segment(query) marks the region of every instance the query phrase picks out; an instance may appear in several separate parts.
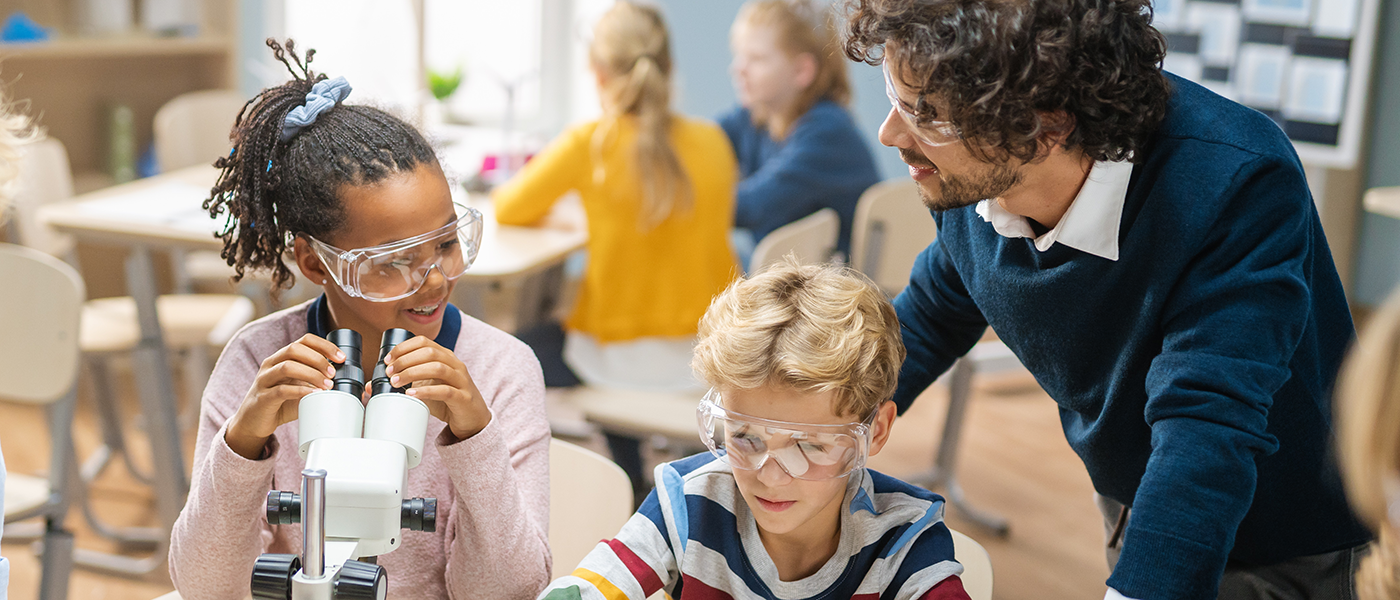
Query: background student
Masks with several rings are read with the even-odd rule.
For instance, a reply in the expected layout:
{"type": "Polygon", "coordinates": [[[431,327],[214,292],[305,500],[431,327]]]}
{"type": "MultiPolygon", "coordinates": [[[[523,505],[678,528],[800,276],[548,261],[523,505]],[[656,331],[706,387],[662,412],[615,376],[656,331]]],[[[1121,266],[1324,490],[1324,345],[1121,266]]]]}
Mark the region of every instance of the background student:
{"type": "Polygon", "coordinates": [[[732,154],[718,126],[671,112],[671,62],[667,29],[657,8],[620,1],[600,18],[588,53],[603,110],[602,118],[567,129],[513,179],[492,193],[497,220],[505,224],[527,225],[539,221],[562,195],[573,190],[581,196],[588,223],[588,261],[577,303],[566,322],[562,353],[565,367],[540,332],[521,334],[540,353],[549,386],[578,384],[651,389],[690,389],[698,386],[689,368],[697,322],[711,299],[736,275],[736,260],[726,241],[732,220],[736,171],[732,154]]]}
{"type": "Polygon", "coordinates": [[[547,541],[549,428],[544,414],[542,375],[529,349],[512,337],[459,312],[446,298],[474,255],[479,231],[471,213],[459,215],[433,150],[415,128],[380,110],[341,103],[350,85],[312,72],[293,52],[268,41],[276,56],[293,72],[294,81],[264,90],[245,107],[232,132],[233,153],[215,164],[223,170],[207,204],[214,215],[227,212],[234,218],[224,236],[225,254],[240,276],[250,269],[270,270],[275,284],[285,286],[293,276],[282,257],[290,251],[303,275],[323,285],[323,296],[257,320],[238,332],[222,353],[203,396],[189,500],[174,527],[170,551],[170,576],[184,598],[244,598],[249,592],[249,574],[256,558],[264,552],[299,553],[299,529],[268,526],[263,515],[269,489],[298,489],[304,461],[298,456],[296,420],[299,398],[312,391],[329,388],[334,363],[345,360],[323,336],[337,328],[351,328],[362,335],[366,371],[384,330],[401,327],[416,334],[388,356],[391,377],[428,405],[431,413],[421,465],[410,471],[404,496],[438,498],[437,532],[405,532],[401,547],[378,560],[389,572],[390,595],[420,598],[530,598],[547,583],[551,565],[547,541]],[[376,260],[352,259],[344,250],[368,251],[376,260]]]}
{"type": "Polygon", "coordinates": [[[1338,446],[1349,499],[1359,517],[1377,536],[1356,574],[1355,589],[1359,600],[1385,600],[1400,597],[1400,437],[1400,290],[1396,290],[1361,334],[1343,369],[1335,406],[1338,425],[1338,446]]]}
{"type": "Polygon", "coordinates": [[[738,158],[742,179],[738,187],[735,244],[745,263],[758,241],[775,229],[827,207],[835,209],[841,220],[838,249],[849,257],[851,229],[856,204],[863,191],[880,180],[873,158],[846,107],[851,95],[844,59],[837,45],[832,12],[808,0],[759,0],[743,5],[731,29],[732,77],[740,105],[719,118],[738,158]]]}
{"type": "Polygon", "coordinates": [[[614,539],[600,542],[571,575],[558,579],[540,596],[544,600],[642,600],[663,589],[670,598],[885,598],[966,600],[950,533],[942,521],[944,501],[934,493],[865,468],[867,456],[878,453],[888,439],[895,416],[893,394],[904,352],[893,307],[878,288],[853,270],[829,264],[801,266],[788,261],[736,283],[715,299],[700,325],[694,368],[712,388],[699,405],[699,434],[712,451],[656,467],[656,488],[614,539]]]}

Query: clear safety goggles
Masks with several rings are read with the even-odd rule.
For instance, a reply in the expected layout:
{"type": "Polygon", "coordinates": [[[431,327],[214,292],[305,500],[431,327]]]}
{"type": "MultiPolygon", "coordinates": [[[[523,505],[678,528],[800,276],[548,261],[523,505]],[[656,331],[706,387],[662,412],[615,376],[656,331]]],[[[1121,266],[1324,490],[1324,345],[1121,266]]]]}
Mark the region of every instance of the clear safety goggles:
{"type": "Polygon", "coordinates": [[[887,95],[896,113],[902,118],[910,132],[921,142],[929,146],[943,146],[959,142],[962,138],[959,128],[949,121],[921,120],[912,111],[899,97],[895,89],[893,79],[886,61],[882,67],[887,95]]]}
{"type": "Polygon", "coordinates": [[[395,301],[410,296],[420,289],[432,269],[436,268],[447,280],[454,280],[464,274],[477,256],[482,235],[483,221],[481,213],[475,209],[456,204],[458,219],[438,229],[407,239],[371,247],[343,250],[302,234],[340,287],[349,295],[377,302],[395,301]]]}
{"type": "Polygon", "coordinates": [[[759,470],[772,458],[791,477],[804,480],[823,480],[843,477],[863,466],[869,453],[871,424],[875,414],[865,422],[829,425],[795,423],[758,418],[727,410],[721,404],[721,393],[712,388],[701,401],[697,409],[697,418],[700,437],[712,453],[736,469],[759,470]]]}

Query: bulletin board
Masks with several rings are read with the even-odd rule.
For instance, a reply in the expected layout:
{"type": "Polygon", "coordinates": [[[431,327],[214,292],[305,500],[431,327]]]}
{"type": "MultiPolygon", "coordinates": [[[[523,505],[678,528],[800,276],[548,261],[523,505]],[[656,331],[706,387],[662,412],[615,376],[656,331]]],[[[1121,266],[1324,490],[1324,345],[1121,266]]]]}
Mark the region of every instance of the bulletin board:
{"type": "Polygon", "coordinates": [[[1272,117],[1294,143],[1301,160],[1311,165],[1345,169],[1355,168],[1360,146],[1374,53],[1380,0],[1154,0],[1154,26],[1167,37],[1168,51],[1163,68],[1272,117]]]}

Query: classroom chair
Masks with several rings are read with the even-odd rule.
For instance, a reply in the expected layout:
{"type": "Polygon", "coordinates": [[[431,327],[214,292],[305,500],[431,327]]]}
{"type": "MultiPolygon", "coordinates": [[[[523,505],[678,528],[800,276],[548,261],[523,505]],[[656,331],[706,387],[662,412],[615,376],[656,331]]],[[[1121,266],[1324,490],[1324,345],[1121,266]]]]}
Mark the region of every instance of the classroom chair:
{"type": "MultiPolygon", "coordinates": [[[[83,304],[78,341],[92,382],[104,443],[91,455],[79,473],[84,483],[94,480],[114,454],[120,454],[132,475],[147,482],[151,478],[132,464],[125,443],[116,399],[112,396],[106,361],[115,354],[131,352],[140,340],[135,301],[128,296],[89,300],[83,304]]],[[[160,296],[156,302],[164,339],[169,348],[183,355],[186,394],[196,406],[212,368],[208,350],[223,346],[241,326],[252,320],[255,308],[247,297],[231,294],[172,294],[160,296]]],[[[13,211],[22,244],[76,264],[72,239],[41,224],[35,212],[44,203],[70,200],[73,188],[66,151],[58,139],[46,138],[26,147],[13,211]]],[[[80,501],[95,530],[110,537],[141,543],[162,543],[155,529],[124,532],[107,526],[93,516],[85,493],[80,501]]]]}
{"type": "MultiPolygon", "coordinates": [[[[858,202],[853,223],[851,264],[869,277],[892,299],[907,286],[915,262],[920,253],[936,241],[936,223],[918,195],[917,183],[907,178],[897,178],[875,184],[864,192],[858,202]]],[[[977,372],[991,372],[1019,368],[1019,360],[1001,341],[992,340],[979,343],[948,372],[950,399],[933,471],[913,479],[930,488],[943,487],[951,505],[971,520],[999,535],[1007,535],[1010,526],[1003,518],[978,510],[967,501],[956,478],[956,461],[960,436],[970,395],[972,376],[977,372]]]]}
{"type": "MultiPolygon", "coordinates": [[[[7,471],[3,504],[4,524],[43,517],[40,600],[66,600],[74,549],[73,534],[65,528],[64,520],[69,508],[72,477],[71,467],[75,464],[72,435],[72,423],[76,401],[76,384],[80,358],[79,327],[85,288],[82,279],[72,267],[43,252],[11,244],[0,244],[0,271],[13,282],[22,282],[24,292],[0,294],[0,329],[8,338],[0,347],[0,401],[46,406],[49,421],[50,455],[47,477],[38,477],[7,471]]],[[[18,446],[34,439],[11,440],[11,453],[18,446]]]]}
{"type": "Polygon", "coordinates": [[[550,439],[550,484],[549,546],[553,557],[552,579],[570,574],[582,560],[600,541],[615,537],[633,512],[632,486],[628,477],[621,468],[605,457],[579,446],[557,439],[550,439]]]}
{"type": "Polygon", "coordinates": [[[958,531],[949,529],[953,539],[955,558],[963,565],[964,569],[961,580],[970,600],[991,600],[993,587],[993,570],[989,555],[983,546],[968,536],[958,531]]]}
{"type": "Polygon", "coordinates": [[[836,251],[840,225],[839,216],[833,209],[824,208],[808,216],[773,230],[758,242],[750,260],[750,272],[756,272],[766,266],[779,261],[788,254],[792,254],[803,264],[827,262],[832,258],[836,251]]]}
{"type": "Polygon", "coordinates": [[[154,119],[154,141],[157,160],[162,173],[196,165],[211,165],[215,159],[228,155],[231,147],[230,132],[235,120],[247,101],[239,91],[216,89],[181,94],[164,104],[156,113],[154,119]]]}

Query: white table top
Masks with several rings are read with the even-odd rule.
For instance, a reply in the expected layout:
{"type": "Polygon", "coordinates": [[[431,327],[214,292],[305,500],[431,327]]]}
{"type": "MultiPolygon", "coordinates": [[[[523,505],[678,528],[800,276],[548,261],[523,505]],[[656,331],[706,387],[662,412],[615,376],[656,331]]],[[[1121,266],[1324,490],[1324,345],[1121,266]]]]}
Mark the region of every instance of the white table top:
{"type": "MultiPolygon", "coordinates": [[[[212,219],[201,206],[219,173],[212,166],[196,166],[120,185],[76,197],[70,201],[42,206],[38,212],[39,218],[54,228],[87,240],[120,244],[140,244],[152,247],[219,251],[223,243],[213,235],[223,229],[224,219],[212,219]]],[[[571,253],[583,247],[587,239],[586,230],[579,226],[521,227],[496,224],[491,204],[485,198],[469,197],[454,186],[453,193],[456,200],[483,212],[485,219],[482,244],[477,259],[464,279],[486,279],[527,275],[557,263],[571,253]]]]}

